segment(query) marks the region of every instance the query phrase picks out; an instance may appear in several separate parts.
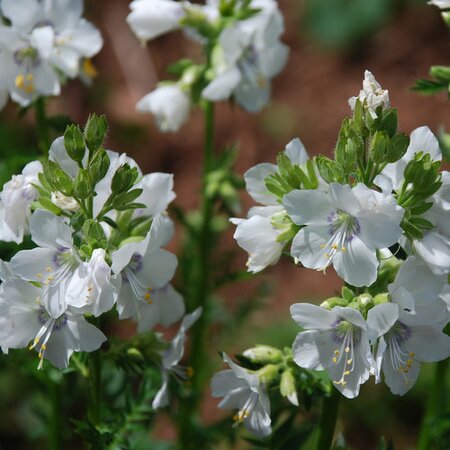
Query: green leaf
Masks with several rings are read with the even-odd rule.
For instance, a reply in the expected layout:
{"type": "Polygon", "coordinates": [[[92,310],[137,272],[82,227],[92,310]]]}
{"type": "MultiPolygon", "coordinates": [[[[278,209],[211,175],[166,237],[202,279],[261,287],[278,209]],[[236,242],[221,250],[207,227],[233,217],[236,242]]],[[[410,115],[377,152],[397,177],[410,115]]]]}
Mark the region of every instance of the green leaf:
{"type": "Polygon", "coordinates": [[[70,158],[80,164],[81,164],[85,154],[86,148],[83,134],[80,128],[73,124],[66,128],[64,135],[64,144],[66,151],[70,158]]]}
{"type": "Polygon", "coordinates": [[[99,149],[102,145],[106,136],[108,130],[108,126],[106,118],[104,115],[98,116],[95,114],[91,114],[89,117],[84,130],[84,135],[86,144],[92,156],[98,148],[99,149]]]}

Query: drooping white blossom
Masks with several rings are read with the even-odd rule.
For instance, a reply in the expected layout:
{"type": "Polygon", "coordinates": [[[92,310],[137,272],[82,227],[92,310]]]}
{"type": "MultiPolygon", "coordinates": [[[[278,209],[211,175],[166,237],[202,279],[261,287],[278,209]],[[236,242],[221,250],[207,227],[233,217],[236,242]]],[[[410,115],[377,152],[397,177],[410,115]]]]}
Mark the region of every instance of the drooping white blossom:
{"type": "Polygon", "coordinates": [[[248,111],[255,112],[261,110],[267,103],[270,97],[271,81],[282,69],[286,63],[288,54],[288,48],[280,42],[280,37],[284,30],[283,18],[274,0],[255,0],[251,2],[251,6],[260,10],[257,14],[245,20],[239,21],[224,29],[219,37],[218,45],[215,49],[213,55],[213,78],[203,91],[202,96],[207,99],[213,101],[227,100],[231,97],[241,106],[248,111]]]}
{"type": "Polygon", "coordinates": [[[430,0],[428,3],[428,4],[436,6],[441,9],[450,9],[450,0],[430,0]]]}
{"type": "Polygon", "coordinates": [[[383,371],[385,382],[394,394],[403,395],[413,386],[417,379],[420,369],[420,362],[435,362],[448,358],[450,354],[450,337],[441,331],[449,319],[444,301],[437,299],[425,308],[417,308],[415,314],[411,314],[395,303],[384,303],[369,310],[367,320],[372,340],[377,343],[376,360],[376,375],[379,382],[381,370],[383,371]]]}
{"type": "MultiPolygon", "coordinates": [[[[276,219],[281,219],[285,213],[284,207],[279,204],[277,197],[268,190],[265,184],[265,180],[268,176],[278,173],[278,169],[275,164],[261,163],[248,170],[244,175],[247,191],[254,200],[264,205],[251,208],[246,219],[232,218],[231,222],[237,226],[234,236],[240,247],[249,253],[247,264],[248,270],[255,273],[278,261],[285,245],[277,240],[278,236],[286,230],[286,225],[276,219]]],[[[308,159],[308,155],[300,139],[294,138],[286,147],[285,152],[292,164],[303,166],[308,159]]]]}
{"type": "Polygon", "coordinates": [[[357,97],[351,97],[349,100],[349,104],[353,112],[354,111],[357,99],[366,107],[373,118],[377,118],[376,110],[380,105],[384,108],[390,108],[389,92],[381,87],[381,86],[376,80],[374,76],[370,71],[366,70],[364,74],[363,88],[357,97]]]}
{"type": "Polygon", "coordinates": [[[199,307],[191,313],[184,316],[178,332],[172,340],[168,349],[163,352],[162,359],[161,376],[162,380],[162,384],[152,403],[152,407],[156,409],[167,406],[169,403],[169,377],[171,373],[181,378],[186,378],[186,372],[179,364],[184,354],[184,347],[187,336],[187,332],[198,319],[202,313],[202,308],[199,307]]]}
{"type": "Polygon", "coordinates": [[[91,58],[101,49],[103,43],[99,31],[89,22],[82,18],[83,4],[82,0],[21,0],[2,0],[2,14],[10,21],[10,25],[0,25],[0,79],[6,80],[6,86],[13,100],[23,106],[27,106],[39,96],[58,95],[60,91],[60,73],[69,78],[74,78],[79,75],[80,61],[84,58],[91,58]]]}
{"type": "Polygon", "coordinates": [[[369,336],[366,321],[359,311],[350,307],[335,306],[331,311],[315,305],[304,303],[298,303],[291,306],[290,310],[293,318],[305,331],[300,332],[294,341],[292,349],[295,362],[301,367],[314,370],[327,370],[334,385],[343,395],[352,399],[358,395],[360,387],[369,377],[374,365],[369,343],[369,336]]]}
{"type": "Polygon", "coordinates": [[[179,27],[179,21],[185,14],[183,4],[189,2],[181,2],[170,0],[133,0],[130,4],[131,12],[126,19],[136,36],[143,41],[148,41],[168,32],[175,30],[179,27]]]}
{"type": "Polygon", "coordinates": [[[223,360],[229,365],[230,369],[221,371],[215,374],[212,379],[211,384],[212,393],[213,397],[223,397],[219,404],[219,408],[228,408],[238,410],[233,419],[236,424],[243,423],[245,427],[255,435],[263,437],[271,434],[270,402],[265,386],[261,381],[256,373],[253,373],[241,367],[235,363],[224,353],[223,360]]]}
{"type": "Polygon", "coordinates": [[[306,267],[324,271],[332,263],[339,276],[352,285],[357,286],[369,286],[376,280],[379,263],[375,250],[391,246],[398,241],[402,233],[400,225],[404,212],[397,204],[394,198],[372,190],[360,183],[354,187],[331,183],[327,192],[320,190],[295,190],[283,197],[283,204],[289,216],[295,224],[305,226],[295,235],[290,253],[306,267]]]}
{"type": "Polygon", "coordinates": [[[142,98],[136,105],[137,110],[141,112],[149,112],[154,115],[158,128],[163,132],[177,132],[187,120],[189,116],[190,106],[191,103],[189,94],[185,92],[178,84],[165,84],[159,86],[154,90],[142,98]]]}
{"type": "Polygon", "coordinates": [[[15,242],[19,244],[23,241],[24,235],[28,233],[29,227],[29,219],[31,215],[31,205],[38,195],[38,190],[32,185],[39,185],[38,174],[42,172],[42,164],[38,161],[33,161],[25,166],[21,174],[13,176],[11,180],[4,184],[2,192],[0,194],[0,240],[15,242]]]}
{"type": "Polygon", "coordinates": [[[26,281],[17,279],[9,279],[2,285],[5,293],[4,299],[8,306],[8,312],[7,319],[9,330],[7,337],[0,337],[0,343],[2,347],[17,349],[27,347],[34,349],[38,352],[40,361],[38,367],[42,368],[43,358],[47,359],[55,366],[62,369],[67,367],[72,353],[81,351],[90,352],[98,349],[106,339],[103,333],[85,320],[83,314],[77,314],[67,308],[62,314],[54,315],[42,304],[41,289],[26,281]]]}

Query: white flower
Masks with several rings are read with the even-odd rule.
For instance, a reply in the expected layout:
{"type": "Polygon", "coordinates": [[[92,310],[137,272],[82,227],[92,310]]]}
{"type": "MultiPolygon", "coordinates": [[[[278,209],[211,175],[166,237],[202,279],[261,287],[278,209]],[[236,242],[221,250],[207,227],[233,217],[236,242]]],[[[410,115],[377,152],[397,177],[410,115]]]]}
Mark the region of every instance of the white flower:
{"type": "Polygon", "coordinates": [[[171,84],[169,85],[160,85],[153,91],[146,95],[137,103],[136,107],[138,111],[152,113],[155,117],[159,129],[164,132],[177,132],[187,120],[189,116],[190,106],[190,98],[188,94],[184,92],[178,84],[171,84]]]}
{"type": "Polygon", "coordinates": [[[441,9],[450,9],[450,0],[432,0],[428,2],[428,4],[436,6],[441,9]]]}
{"type": "Polygon", "coordinates": [[[170,373],[173,373],[181,378],[186,378],[185,370],[179,365],[184,353],[184,347],[186,339],[186,333],[198,319],[202,313],[202,308],[199,307],[191,313],[184,316],[178,332],[171,342],[169,348],[162,354],[162,365],[161,369],[162,385],[155,397],[152,403],[152,407],[156,409],[167,406],[169,403],[169,395],[168,386],[170,373]]]}
{"type": "Polygon", "coordinates": [[[402,265],[399,270],[393,283],[389,284],[388,289],[392,300],[403,308],[413,312],[415,311],[416,307],[426,307],[432,304],[439,296],[447,280],[445,276],[436,276],[422,260],[411,255],[402,265]]]}
{"type": "Polygon", "coordinates": [[[51,193],[51,199],[54,204],[60,208],[65,211],[73,212],[77,211],[80,207],[77,201],[72,197],[68,197],[58,191],[56,191],[51,193]]]}
{"type": "Polygon", "coordinates": [[[279,39],[284,30],[283,18],[275,1],[271,0],[251,1],[251,7],[262,9],[260,12],[248,19],[236,22],[224,30],[219,37],[219,41],[213,55],[213,64],[214,76],[212,80],[202,92],[203,97],[212,101],[218,101],[225,100],[231,97],[245,109],[252,112],[260,111],[269,100],[271,87],[271,79],[279,73],[287,62],[288,49],[279,39]]]}
{"type": "Polygon", "coordinates": [[[8,88],[14,101],[25,107],[39,95],[58,95],[60,91],[59,70],[71,79],[78,75],[81,60],[95,55],[101,48],[103,43],[99,32],[92,24],[81,18],[83,7],[83,0],[28,0],[20,2],[13,0],[2,0],[2,14],[11,21],[11,26],[0,25],[0,59],[2,70],[9,82],[8,88]]]}
{"type": "Polygon", "coordinates": [[[387,90],[382,89],[381,85],[378,83],[373,75],[370,71],[366,70],[364,74],[363,88],[360,92],[358,97],[351,97],[349,100],[349,104],[353,112],[358,98],[364,107],[366,107],[373,118],[377,118],[376,110],[380,105],[384,108],[390,108],[389,93],[387,90]]]}
{"type": "Polygon", "coordinates": [[[450,237],[439,232],[439,230],[430,230],[424,234],[424,237],[420,240],[414,240],[412,243],[415,254],[423,260],[436,275],[444,275],[450,273],[450,237]]]}
{"type": "Polygon", "coordinates": [[[184,15],[184,2],[168,0],[135,0],[130,3],[130,7],[132,11],[128,16],[126,20],[138,38],[144,41],[153,39],[161,35],[179,28],[179,21],[184,15]]]}
{"type": "Polygon", "coordinates": [[[137,329],[139,333],[151,330],[158,324],[168,327],[182,318],[185,313],[185,307],[183,298],[179,292],[174,289],[172,285],[169,283],[158,289],[154,289],[151,296],[152,300],[151,302],[141,302],[138,307],[137,317],[138,325],[137,329]]]}
{"type": "MultiPolygon", "coordinates": [[[[119,295],[117,302],[117,309],[121,319],[132,317],[135,321],[140,319],[139,312],[142,303],[147,303],[151,305],[154,303],[153,293],[165,288],[173,276],[177,265],[177,257],[166,250],[160,248],[161,242],[166,242],[167,228],[166,222],[162,216],[157,216],[153,221],[151,228],[143,241],[126,243],[111,254],[112,268],[118,279],[119,295]]],[[[160,300],[154,307],[155,311],[162,307],[160,300]]],[[[178,314],[179,309],[174,309],[174,315],[178,314]]]]}
{"type": "Polygon", "coordinates": [[[412,315],[393,303],[387,303],[376,306],[369,311],[367,321],[373,341],[378,339],[376,359],[377,367],[377,377],[379,381],[381,369],[383,371],[386,383],[394,394],[404,395],[414,384],[418,376],[421,362],[433,362],[443,360],[450,356],[450,337],[443,333],[442,329],[448,320],[448,316],[445,305],[441,300],[436,299],[436,301],[412,315]]]}
{"type": "Polygon", "coordinates": [[[78,315],[69,310],[59,315],[52,315],[39,301],[41,293],[40,289],[25,281],[11,278],[4,283],[5,299],[9,307],[9,319],[10,332],[1,344],[9,348],[24,348],[32,341],[30,348],[38,351],[40,360],[38,368],[42,368],[43,358],[47,359],[58,368],[67,368],[71,353],[81,351],[90,352],[98,349],[106,339],[103,333],[84,319],[83,315],[78,315]]]}
{"type": "MultiPolygon", "coordinates": [[[[248,170],[244,175],[247,191],[254,200],[267,206],[250,208],[247,219],[232,218],[231,222],[237,226],[234,236],[240,246],[250,254],[247,263],[248,270],[255,273],[260,271],[268,266],[276,263],[279,259],[285,244],[277,241],[278,236],[287,229],[277,222],[276,228],[273,224],[276,218],[284,216],[284,208],[279,203],[277,197],[268,190],[265,184],[265,180],[268,176],[278,173],[278,168],[275,164],[263,163],[255,166],[248,170]]],[[[285,152],[292,164],[303,166],[308,159],[308,155],[301,141],[296,137],[286,147],[285,152]]]]}
{"type": "Polygon", "coordinates": [[[31,217],[30,224],[31,238],[39,246],[33,249],[19,251],[11,260],[11,265],[13,272],[23,279],[41,284],[40,297],[40,302],[53,317],[58,318],[67,308],[68,290],[73,276],[81,263],[79,256],[73,246],[72,231],[60,218],[45,210],[37,210],[31,217]]]}
{"type": "Polygon", "coordinates": [[[28,233],[28,224],[31,213],[30,205],[38,196],[38,191],[32,184],[39,184],[38,178],[38,174],[42,172],[42,164],[38,161],[33,161],[25,166],[21,175],[16,175],[8,182],[3,186],[3,190],[0,194],[0,240],[7,241],[12,241],[20,244],[23,240],[24,234],[28,233]]]}
{"type": "Polygon", "coordinates": [[[415,154],[421,152],[430,154],[432,160],[442,160],[442,155],[438,140],[427,126],[422,126],[412,131],[410,137],[410,142],[406,152],[401,159],[393,163],[388,163],[381,173],[375,178],[374,183],[378,185],[386,193],[390,193],[394,190],[397,191],[401,188],[404,181],[404,171],[409,161],[410,161],[414,158],[415,154]]]}
{"type": "Polygon", "coordinates": [[[292,348],[295,362],[301,367],[314,370],[328,370],[334,385],[343,395],[349,398],[357,397],[361,385],[368,379],[374,363],[370,350],[369,339],[366,322],[360,312],[352,308],[335,306],[331,311],[315,305],[304,303],[299,303],[291,306],[290,310],[293,318],[298,324],[306,330],[297,335],[292,348]]]}
{"type": "Polygon", "coordinates": [[[230,366],[231,370],[224,370],[217,373],[213,376],[211,384],[212,393],[213,397],[224,397],[219,404],[219,408],[226,408],[237,409],[238,411],[233,418],[237,424],[243,423],[246,428],[257,436],[265,437],[271,433],[270,403],[264,384],[260,380],[257,374],[251,372],[237,365],[224,353],[223,360],[230,366]]]}
{"type": "Polygon", "coordinates": [[[154,172],[143,176],[141,180],[134,186],[143,190],[142,194],[137,198],[136,202],[146,204],[146,209],[137,209],[135,212],[136,215],[147,215],[154,218],[156,215],[165,213],[170,203],[177,197],[173,189],[174,183],[173,178],[173,174],[154,172]]]}
{"type": "Polygon", "coordinates": [[[111,269],[105,260],[106,254],[104,249],[95,249],[92,254],[91,259],[87,262],[82,262],[74,273],[68,287],[66,303],[77,308],[84,313],[89,312],[97,317],[112,308],[117,299],[118,295],[116,288],[111,279],[111,269]]]}
{"type": "Polygon", "coordinates": [[[398,241],[402,233],[400,225],[404,211],[396,203],[394,198],[372,190],[360,183],[352,189],[349,185],[331,183],[327,193],[320,190],[295,190],[284,196],[283,203],[288,214],[294,223],[304,226],[293,239],[291,251],[292,256],[298,258],[305,267],[322,270],[332,264],[341,278],[354,286],[369,286],[376,280],[379,262],[376,255],[376,250],[391,246],[398,241]]]}

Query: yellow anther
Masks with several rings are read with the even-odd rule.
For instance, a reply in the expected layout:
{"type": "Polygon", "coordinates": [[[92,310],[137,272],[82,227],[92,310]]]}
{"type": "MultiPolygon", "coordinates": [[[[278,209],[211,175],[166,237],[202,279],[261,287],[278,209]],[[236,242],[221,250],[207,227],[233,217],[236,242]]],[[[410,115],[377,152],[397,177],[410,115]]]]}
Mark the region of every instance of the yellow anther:
{"type": "Polygon", "coordinates": [[[333,363],[337,363],[337,358],[335,357],[332,358],[333,363]]]}
{"type": "Polygon", "coordinates": [[[28,73],[30,74],[27,74],[26,79],[27,81],[31,81],[35,78],[34,77],[32,73],[28,73]]]}
{"type": "Polygon", "coordinates": [[[44,269],[48,272],[52,272],[52,270],[53,270],[51,266],[48,266],[44,269]]]}
{"type": "Polygon", "coordinates": [[[340,353],[340,351],[339,350],[335,350],[334,353],[337,357],[340,353]]]}
{"type": "Polygon", "coordinates": [[[342,379],[341,383],[344,388],[347,384],[347,382],[343,380],[342,379]]]}
{"type": "Polygon", "coordinates": [[[410,352],[409,355],[412,359],[415,355],[415,353],[414,352],[410,352]]]}
{"type": "Polygon", "coordinates": [[[338,245],[336,244],[332,244],[332,248],[336,250],[338,249],[338,245]]]}
{"type": "Polygon", "coordinates": [[[346,247],[343,246],[341,249],[341,250],[344,254],[347,250],[346,247]]]}
{"type": "Polygon", "coordinates": [[[192,377],[194,374],[194,369],[190,366],[188,366],[186,370],[186,373],[188,377],[192,377]]]}
{"type": "Polygon", "coordinates": [[[345,348],[345,352],[348,353],[350,352],[350,348],[348,346],[345,348]]]}
{"type": "Polygon", "coordinates": [[[98,72],[91,60],[90,58],[87,58],[83,60],[82,66],[82,70],[88,77],[93,78],[97,77],[98,76],[98,72]]]}
{"type": "Polygon", "coordinates": [[[17,88],[22,89],[24,88],[25,83],[25,79],[23,75],[21,74],[20,74],[16,76],[15,80],[15,84],[17,88]]]}
{"type": "Polygon", "coordinates": [[[351,358],[347,360],[347,364],[350,364],[348,365],[352,364],[352,359],[351,358]]]}
{"type": "Polygon", "coordinates": [[[239,419],[239,415],[237,414],[236,413],[233,417],[233,421],[237,422],[239,419]]]}
{"type": "Polygon", "coordinates": [[[413,362],[413,361],[412,359],[408,359],[406,362],[406,363],[408,367],[409,368],[410,368],[413,362]]]}
{"type": "Polygon", "coordinates": [[[149,295],[151,294],[147,293],[145,295],[145,299],[148,300],[149,300],[151,296],[149,295]]]}
{"type": "Polygon", "coordinates": [[[326,248],[326,244],[321,244],[320,247],[322,249],[326,248]]]}
{"type": "Polygon", "coordinates": [[[350,374],[350,371],[346,370],[348,371],[344,371],[344,375],[347,376],[350,374]]]}
{"type": "Polygon", "coordinates": [[[34,92],[34,85],[33,83],[29,83],[29,85],[28,83],[24,89],[27,94],[30,94],[34,92]]]}
{"type": "Polygon", "coordinates": [[[323,255],[327,258],[330,258],[330,255],[327,253],[326,253],[323,255]]]}
{"type": "Polygon", "coordinates": [[[46,350],[47,346],[46,348],[46,344],[43,344],[41,347],[42,350],[46,350]]]}
{"type": "Polygon", "coordinates": [[[42,273],[38,273],[37,276],[38,278],[42,278],[43,274],[42,273]]]}

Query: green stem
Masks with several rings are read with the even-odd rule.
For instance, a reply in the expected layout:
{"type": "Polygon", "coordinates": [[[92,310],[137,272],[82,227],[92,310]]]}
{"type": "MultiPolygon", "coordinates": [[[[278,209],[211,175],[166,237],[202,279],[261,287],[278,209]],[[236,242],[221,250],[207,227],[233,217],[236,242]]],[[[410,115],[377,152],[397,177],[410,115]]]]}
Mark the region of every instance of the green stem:
{"type": "Polygon", "coordinates": [[[324,399],[322,407],[322,414],[320,420],[317,450],[331,450],[334,436],[337,419],[340,398],[341,394],[337,389],[333,388],[330,396],[324,399]]]}
{"type": "Polygon", "coordinates": [[[53,381],[49,380],[48,385],[51,400],[51,404],[52,408],[50,413],[48,435],[48,450],[60,450],[61,446],[61,431],[62,427],[61,420],[62,416],[61,409],[61,397],[62,399],[61,390],[59,384],[53,381]]]}
{"type": "MultiPolygon", "coordinates": [[[[99,349],[89,354],[89,376],[88,381],[89,385],[88,398],[88,416],[91,422],[96,426],[101,423],[101,403],[102,399],[101,390],[101,350],[99,349]]],[[[100,329],[100,319],[95,317],[93,324],[100,329]]]]}
{"type": "Polygon", "coordinates": [[[203,311],[192,331],[192,366],[193,372],[191,394],[186,400],[180,404],[179,419],[179,448],[184,450],[195,449],[202,443],[197,442],[196,432],[198,419],[198,412],[205,380],[208,375],[208,359],[206,343],[206,333],[208,324],[209,308],[209,299],[213,287],[211,283],[211,253],[213,245],[212,241],[213,235],[212,229],[213,207],[213,200],[207,194],[207,179],[213,165],[214,157],[214,106],[213,102],[207,102],[204,109],[205,119],[205,133],[201,201],[201,228],[197,236],[197,266],[193,304],[195,308],[202,307],[203,311]]]}
{"type": "Polygon", "coordinates": [[[37,130],[38,140],[38,147],[40,151],[43,155],[47,155],[51,144],[49,135],[47,114],[46,113],[45,97],[39,97],[34,104],[37,130]]]}
{"type": "Polygon", "coordinates": [[[450,358],[436,363],[434,382],[430,390],[426,408],[423,420],[417,450],[427,450],[431,448],[433,437],[433,432],[435,428],[436,419],[443,414],[446,403],[446,373],[449,367],[450,358]]]}

